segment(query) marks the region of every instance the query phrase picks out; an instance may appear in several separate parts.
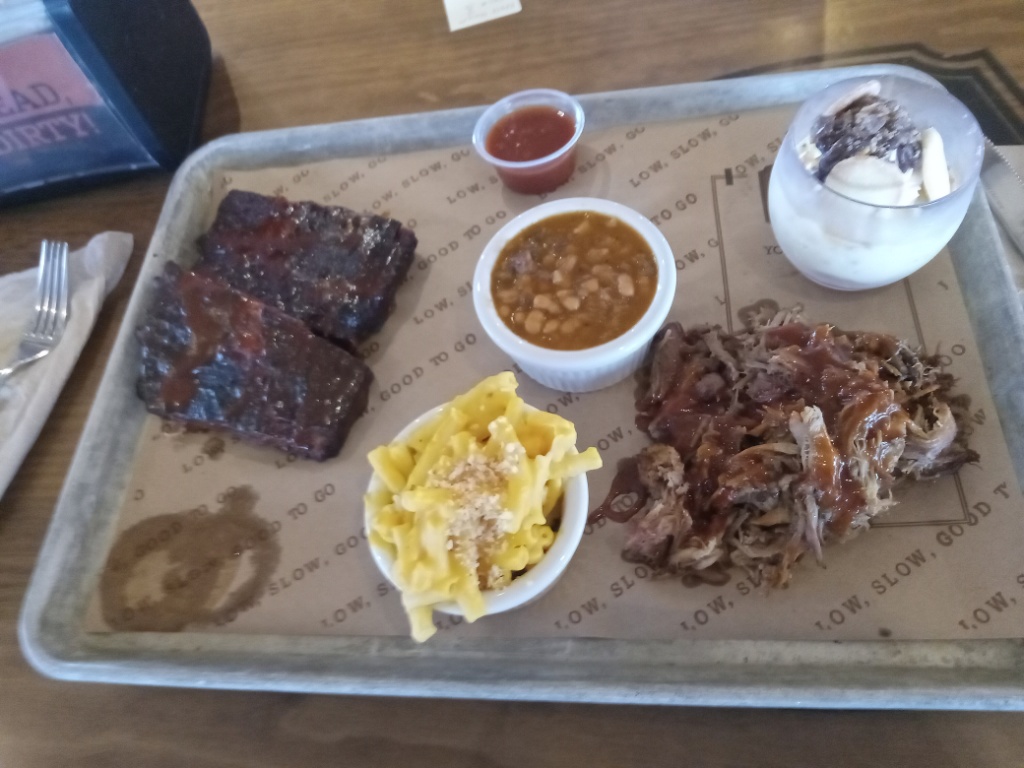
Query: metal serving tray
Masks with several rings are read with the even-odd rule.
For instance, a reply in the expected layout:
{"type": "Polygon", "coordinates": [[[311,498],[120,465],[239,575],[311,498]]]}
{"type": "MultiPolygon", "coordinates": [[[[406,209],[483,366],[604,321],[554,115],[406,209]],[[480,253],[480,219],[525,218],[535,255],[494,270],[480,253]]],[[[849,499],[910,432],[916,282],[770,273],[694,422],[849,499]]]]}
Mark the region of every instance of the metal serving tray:
{"type": "MultiPolygon", "coordinates": [[[[481,108],[456,110],[230,136],[212,143],[191,156],[174,178],[131,301],[57,507],[24,604],[19,629],[23,653],[40,672],[60,679],[177,686],[330,693],[565,701],[806,707],[1024,709],[1024,645],[1021,641],[923,642],[630,641],[594,639],[468,640],[442,646],[416,646],[406,638],[167,633],[87,633],[83,628],[83,615],[112,536],[146,411],[133,392],[138,359],[131,333],[144,311],[144,287],[163,264],[160,255],[183,253],[204,227],[215,177],[223,170],[283,166],[345,156],[368,156],[465,144],[481,108]]],[[[1024,477],[1024,390],[1014,384],[1023,378],[1024,317],[988,205],[980,191],[950,247],[1019,477],[1024,477]]],[[[905,67],[877,65],[642,89],[581,97],[592,127],[737,112],[797,102],[838,79],[867,74],[922,75],[905,67]]]]}

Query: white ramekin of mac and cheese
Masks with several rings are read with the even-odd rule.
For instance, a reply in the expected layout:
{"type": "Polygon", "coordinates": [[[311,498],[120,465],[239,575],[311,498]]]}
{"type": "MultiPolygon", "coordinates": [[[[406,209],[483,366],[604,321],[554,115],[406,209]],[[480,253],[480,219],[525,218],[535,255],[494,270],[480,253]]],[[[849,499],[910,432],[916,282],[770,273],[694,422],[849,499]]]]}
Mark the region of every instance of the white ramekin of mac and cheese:
{"type": "Polygon", "coordinates": [[[512,373],[502,373],[484,380],[467,393],[420,416],[389,444],[376,448],[368,457],[374,471],[365,498],[366,524],[372,555],[383,574],[400,590],[415,640],[422,642],[435,633],[432,611],[460,614],[471,622],[484,615],[504,612],[531,602],[549,589],[562,574],[582,538],[588,512],[588,487],[585,473],[602,465],[595,448],[577,452],[575,427],[564,418],[527,406],[516,394],[517,383],[512,373]]]}

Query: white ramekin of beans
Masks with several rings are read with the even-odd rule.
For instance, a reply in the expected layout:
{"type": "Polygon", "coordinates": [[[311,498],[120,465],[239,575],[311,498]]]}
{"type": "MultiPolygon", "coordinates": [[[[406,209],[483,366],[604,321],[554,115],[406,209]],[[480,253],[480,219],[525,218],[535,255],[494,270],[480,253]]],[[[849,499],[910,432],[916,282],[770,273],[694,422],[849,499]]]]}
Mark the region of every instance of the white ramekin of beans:
{"type": "Polygon", "coordinates": [[[629,376],[640,366],[654,333],[661,327],[674,301],[677,273],[671,248],[659,230],[645,217],[620,203],[596,198],[570,198],[543,203],[508,222],[487,244],[476,267],[473,286],[474,308],[486,333],[527,375],[545,386],[562,391],[583,392],[605,388],[629,376]]]}

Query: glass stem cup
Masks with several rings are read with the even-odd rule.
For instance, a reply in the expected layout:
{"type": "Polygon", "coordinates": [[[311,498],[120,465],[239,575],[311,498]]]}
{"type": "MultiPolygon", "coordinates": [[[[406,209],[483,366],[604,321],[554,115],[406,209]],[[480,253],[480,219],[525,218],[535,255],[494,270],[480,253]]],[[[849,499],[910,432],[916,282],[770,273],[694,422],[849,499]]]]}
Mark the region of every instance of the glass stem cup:
{"type": "Polygon", "coordinates": [[[880,287],[901,280],[925,265],[945,247],[963,220],[977,184],[984,148],[984,136],[971,112],[937,83],[895,76],[857,78],[836,83],[805,102],[798,111],[786,135],[772,169],[768,193],[770,223],[782,251],[795,268],[813,282],[837,290],[859,290],[880,287]],[[904,107],[920,131],[933,126],[942,136],[953,188],[950,194],[935,200],[906,206],[882,206],[855,200],[825,186],[804,164],[800,157],[801,143],[810,138],[814,121],[830,106],[868,80],[879,80],[882,98],[893,99],[904,107]]]}

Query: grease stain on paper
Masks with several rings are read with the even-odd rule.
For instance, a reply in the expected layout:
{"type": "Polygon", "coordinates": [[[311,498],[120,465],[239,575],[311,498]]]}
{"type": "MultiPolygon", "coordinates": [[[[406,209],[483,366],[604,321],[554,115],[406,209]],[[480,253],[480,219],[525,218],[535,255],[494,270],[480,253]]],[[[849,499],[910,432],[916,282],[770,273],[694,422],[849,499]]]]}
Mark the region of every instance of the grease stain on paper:
{"type": "Polygon", "coordinates": [[[225,491],[221,508],[212,514],[200,508],[150,517],[121,532],[110,552],[100,580],[100,601],[103,618],[112,630],[176,632],[189,627],[221,623],[254,606],[265,590],[280,560],[281,548],[276,534],[279,523],[269,523],[253,513],[258,497],[250,487],[244,486],[225,491]]]}

